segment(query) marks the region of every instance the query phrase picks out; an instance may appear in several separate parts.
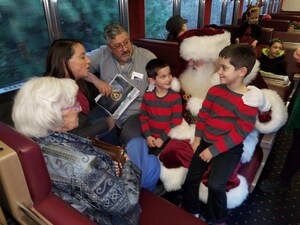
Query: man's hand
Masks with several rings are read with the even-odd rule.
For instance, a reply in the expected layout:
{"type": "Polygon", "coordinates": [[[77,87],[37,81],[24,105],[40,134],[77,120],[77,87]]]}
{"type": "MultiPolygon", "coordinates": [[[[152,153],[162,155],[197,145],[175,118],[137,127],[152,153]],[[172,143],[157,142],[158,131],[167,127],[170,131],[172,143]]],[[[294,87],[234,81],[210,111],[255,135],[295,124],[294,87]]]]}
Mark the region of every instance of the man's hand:
{"type": "Polygon", "coordinates": [[[107,96],[111,94],[111,88],[109,84],[104,81],[100,80],[98,77],[91,73],[89,73],[89,76],[85,79],[89,82],[93,83],[95,87],[99,90],[99,92],[105,96],[107,96]]]}
{"type": "Polygon", "coordinates": [[[207,147],[206,149],[199,154],[199,157],[205,162],[209,163],[213,157],[213,156],[207,147]]]}
{"type": "Polygon", "coordinates": [[[105,96],[109,96],[111,93],[111,88],[109,84],[104,81],[103,81],[99,79],[99,80],[94,83],[94,84],[99,91],[101,93],[105,96]]]}
{"type": "Polygon", "coordinates": [[[147,143],[149,147],[156,147],[154,143],[155,139],[153,136],[148,136],[147,139],[147,143]]]}
{"type": "Polygon", "coordinates": [[[154,143],[155,147],[159,148],[163,145],[164,141],[160,138],[158,138],[154,140],[154,143]]]}
{"type": "Polygon", "coordinates": [[[264,112],[266,112],[270,110],[271,106],[271,104],[268,98],[264,95],[263,91],[254,86],[249,86],[247,87],[249,91],[244,94],[242,98],[244,103],[245,104],[252,107],[258,107],[259,111],[264,112]]]}

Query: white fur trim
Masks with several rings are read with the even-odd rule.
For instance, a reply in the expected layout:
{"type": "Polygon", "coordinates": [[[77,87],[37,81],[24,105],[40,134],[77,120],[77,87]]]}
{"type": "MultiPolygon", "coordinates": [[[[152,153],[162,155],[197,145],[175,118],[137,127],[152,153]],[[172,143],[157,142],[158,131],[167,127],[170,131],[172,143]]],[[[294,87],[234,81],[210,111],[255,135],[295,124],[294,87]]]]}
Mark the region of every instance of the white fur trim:
{"type": "Polygon", "coordinates": [[[260,63],[257,59],[255,63],[255,64],[252,69],[250,73],[244,78],[244,83],[247,85],[249,85],[256,77],[260,69],[260,63]]]}
{"type": "Polygon", "coordinates": [[[166,191],[170,192],[171,191],[175,191],[180,189],[184,182],[188,171],[188,169],[184,167],[173,168],[169,169],[165,167],[161,162],[161,166],[160,179],[162,182],[166,191]]]}
{"type": "Polygon", "coordinates": [[[211,36],[194,36],[184,39],[180,46],[180,53],[181,57],[187,61],[191,59],[196,60],[203,60],[207,61],[213,59],[217,59],[218,57],[219,52],[225,47],[229,45],[230,45],[230,33],[226,31],[225,30],[223,34],[218,34],[211,36]]]}
{"type": "MultiPolygon", "coordinates": [[[[230,209],[240,206],[244,201],[247,197],[249,192],[248,191],[248,185],[245,177],[238,175],[239,180],[240,178],[240,183],[237,187],[232,189],[227,192],[226,191],[227,201],[227,208],[230,209]]],[[[201,181],[199,191],[199,198],[202,202],[207,203],[208,195],[208,189],[201,181]]]]}
{"type": "Polygon", "coordinates": [[[268,89],[262,89],[262,92],[263,90],[265,96],[270,100],[271,104],[271,111],[272,109],[271,120],[268,122],[262,123],[257,118],[255,126],[258,131],[265,134],[275,132],[278,130],[286,123],[288,116],[287,110],[280,96],[275,91],[268,89]]]}
{"type": "Polygon", "coordinates": [[[188,100],[187,105],[187,109],[190,110],[190,111],[193,116],[197,116],[199,114],[199,110],[201,109],[203,101],[205,100],[197,97],[192,97],[188,100]]]}
{"type": "Polygon", "coordinates": [[[178,79],[174,77],[173,78],[171,84],[171,89],[176,92],[180,92],[180,87],[181,89],[180,84],[180,83],[178,79]]]}
{"type": "Polygon", "coordinates": [[[182,123],[179,125],[171,129],[171,130],[168,135],[170,138],[180,140],[185,140],[187,139],[192,140],[194,139],[195,131],[195,125],[190,125],[183,119],[182,123]]]}
{"type": "Polygon", "coordinates": [[[216,71],[213,75],[212,73],[211,82],[212,86],[220,84],[220,78],[218,73],[216,71]]]}
{"type": "Polygon", "coordinates": [[[251,159],[256,148],[256,146],[258,142],[258,134],[259,134],[257,130],[253,130],[246,138],[243,142],[244,147],[243,148],[243,153],[241,158],[241,162],[244,163],[249,162],[251,159]]]}

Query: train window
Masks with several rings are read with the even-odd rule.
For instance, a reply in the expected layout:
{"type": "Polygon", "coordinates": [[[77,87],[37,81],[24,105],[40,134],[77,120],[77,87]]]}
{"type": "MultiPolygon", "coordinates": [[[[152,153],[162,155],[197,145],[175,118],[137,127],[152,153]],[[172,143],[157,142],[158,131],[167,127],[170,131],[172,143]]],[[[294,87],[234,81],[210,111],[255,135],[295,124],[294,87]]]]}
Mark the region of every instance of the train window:
{"type": "Polygon", "coordinates": [[[1,76],[0,83],[0,93],[5,93],[19,88],[23,82],[30,77],[33,76],[41,75],[44,69],[47,50],[50,42],[43,8],[42,1],[27,1],[9,0],[9,1],[0,1],[0,40],[1,38],[0,46],[0,72],[1,76]]]}
{"type": "Polygon", "coordinates": [[[100,46],[100,44],[104,44],[104,40],[102,36],[104,27],[108,24],[114,22],[119,23],[119,13],[118,0],[105,1],[91,0],[80,0],[76,1],[70,0],[65,0],[61,1],[58,1],[58,6],[63,38],[75,38],[81,40],[84,44],[87,52],[100,46]]]}
{"type": "Polygon", "coordinates": [[[222,2],[219,0],[212,0],[211,13],[210,22],[211,24],[215,24],[220,25],[221,14],[222,8],[222,2]]]}
{"type": "Polygon", "coordinates": [[[186,19],[188,20],[188,21],[187,25],[188,29],[196,29],[197,27],[198,16],[199,6],[199,0],[181,0],[181,16],[186,19]]]}
{"type": "Polygon", "coordinates": [[[167,32],[165,26],[167,20],[172,16],[172,12],[173,2],[172,0],[145,0],[145,34],[146,38],[166,39],[167,35],[167,32]]]}
{"type": "Polygon", "coordinates": [[[233,11],[234,5],[234,1],[227,1],[226,17],[225,25],[226,24],[227,24],[231,25],[232,23],[233,11]]]}
{"type": "Polygon", "coordinates": [[[257,5],[257,0],[247,0],[249,1],[244,1],[243,3],[243,7],[242,11],[243,13],[247,10],[247,6],[250,5],[257,5]]]}

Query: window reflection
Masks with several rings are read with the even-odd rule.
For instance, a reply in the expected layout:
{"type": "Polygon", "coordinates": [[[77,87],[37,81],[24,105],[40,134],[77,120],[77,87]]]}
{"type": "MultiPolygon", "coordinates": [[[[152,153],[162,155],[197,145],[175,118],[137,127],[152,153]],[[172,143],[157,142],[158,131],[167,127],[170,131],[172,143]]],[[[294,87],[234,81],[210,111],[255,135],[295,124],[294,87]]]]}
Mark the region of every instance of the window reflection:
{"type": "Polygon", "coordinates": [[[86,48],[86,52],[96,48],[101,44],[105,43],[102,35],[104,27],[108,24],[114,22],[119,23],[119,15],[118,0],[103,1],[95,0],[65,0],[61,1],[58,1],[58,5],[61,25],[62,33],[63,38],[75,38],[81,40],[84,44],[86,48]]]}
{"type": "Polygon", "coordinates": [[[0,93],[6,92],[20,88],[19,84],[27,80],[29,77],[34,76],[41,75],[44,69],[46,55],[49,44],[49,40],[42,1],[26,1],[11,0],[7,1],[0,1],[0,41],[0,72],[1,76],[0,83],[0,93]]]}
{"type": "Polygon", "coordinates": [[[165,25],[167,21],[172,15],[173,5],[173,1],[171,0],[145,0],[145,34],[146,38],[166,39],[167,35],[167,31],[166,30],[165,25]]]}
{"type": "Polygon", "coordinates": [[[181,16],[186,19],[188,20],[188,21],[187,25],[188,29],[196,29],[197,27],[198,16],[199,4],[199,0],[181,0],[181,16]]]}
{"type": "Polygon", "coordinates": [[[232,0],[228,0],[227,3],[226,15],[226,19],[225,24],[230,24],[228,25],[232,24],[233,11],[234,5],[234,1],[232,0]]]}
{"type": "Polygon", "coordinates": [[[212,0],[211,13],[210,22],[211,24],[215,24],[220,25],[221,13],[222,6],[222,2],[219,0],[212,0]]]}

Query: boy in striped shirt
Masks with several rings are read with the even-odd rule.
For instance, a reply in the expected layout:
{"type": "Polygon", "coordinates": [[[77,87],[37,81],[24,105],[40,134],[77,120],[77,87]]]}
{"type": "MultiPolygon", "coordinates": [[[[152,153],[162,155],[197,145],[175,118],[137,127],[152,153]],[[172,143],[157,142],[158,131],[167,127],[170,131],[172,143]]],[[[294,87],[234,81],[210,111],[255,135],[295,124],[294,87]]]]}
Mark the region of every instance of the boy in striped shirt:
{"type": "Polygon", "coordinates": [[[147,141],[148,146],[151,148],[161,148],[163,144],[167,142],[168,138],[168,134],[172,128],[176,126],[181,124],[182,120],[182,104],[181,95],[177,93],[170,89],[171,85],[172,77],[171,71],[169,65],[165,61],[158,59],[151,59],[146,66],[146,71],[148,76],[149,82],[156,88],[149,92],[145,92],[141,106],[141,114],[140,118],[142,130],[143,134],[147,141]]]}
{"type": "Polygon", "coordinates": [[[244,77],[248,75],[254,66],[256,59],[255,51],[249,44],[235,44],[226,47],[219,53],[219,68],[218,72],[221,84],[212,87],[209,90],[198,115],[198,119],[196,124],[195,139],[191,144],[195,153],[192,159],[184,185],[183,204],[183,208],[194,214],[200,214],[211,224],[224,224],[227,217],[227,209],[226,186],[228,179],[235,169],[239,162],[243,151],[243,141],[253,129],[256,120],[257,108],[248,106],[243,103],[242,97],[248,90],[243,81],[244,77]],[[208,199],[207,204],[203,210],[198,196],[201,179],[204,173],[210,165],[210,172],[208,180],[208,199]]]}

